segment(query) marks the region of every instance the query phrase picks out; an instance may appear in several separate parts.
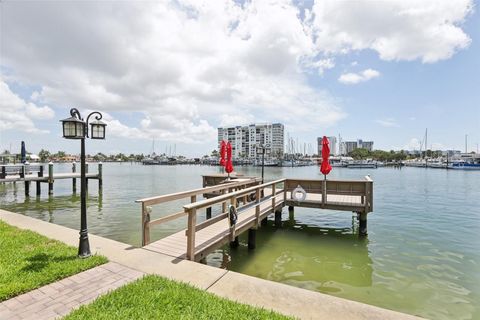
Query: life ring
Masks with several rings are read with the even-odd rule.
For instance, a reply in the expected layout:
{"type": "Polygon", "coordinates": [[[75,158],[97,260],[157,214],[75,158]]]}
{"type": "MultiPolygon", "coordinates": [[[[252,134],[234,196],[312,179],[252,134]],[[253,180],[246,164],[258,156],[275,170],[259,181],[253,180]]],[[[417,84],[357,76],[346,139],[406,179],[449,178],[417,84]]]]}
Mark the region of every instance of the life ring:
{"type": "Polygon", "coordinates": [[[228,211],[230,225],[231,227],[235,225],[238,219],[237,211],[235,207],[236,206],[230,205],[229,204],[228,211]]]}
{"type": "Polygon", "coordinates": [[[299,202],[299,201],[303,201],[305,200],[307,195],[305,190],[299,185],[291,192],[291,198],[296,201],[299,202]],[[300,193],[300,197],[299,195],[300,193]]]}

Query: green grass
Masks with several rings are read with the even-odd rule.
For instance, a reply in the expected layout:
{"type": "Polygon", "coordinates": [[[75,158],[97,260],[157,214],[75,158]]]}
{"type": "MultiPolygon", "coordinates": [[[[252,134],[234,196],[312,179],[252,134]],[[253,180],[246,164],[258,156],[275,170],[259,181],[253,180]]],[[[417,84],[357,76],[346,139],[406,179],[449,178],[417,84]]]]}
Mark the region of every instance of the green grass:
{"type": "Polygon", "coordinates": [[[34,289],[107,262],[107,258],[100,256],[95,256],[85,259],[81,259],[77,257],[77,249],[27,230],[22,230],[0,221],[0,302],[20,294],[30,291],[34,289]]]}
{"type": "Polygon", "coordinates": [[[280,314],[227,300],[185,284],[165,279],[157,276],[149,275],[97,299],[92,304],[83,306],[73,312],[64,319],[70,320],[81,319],[98,320],[145,319],[263,319],[292,319],[280,314]]]}

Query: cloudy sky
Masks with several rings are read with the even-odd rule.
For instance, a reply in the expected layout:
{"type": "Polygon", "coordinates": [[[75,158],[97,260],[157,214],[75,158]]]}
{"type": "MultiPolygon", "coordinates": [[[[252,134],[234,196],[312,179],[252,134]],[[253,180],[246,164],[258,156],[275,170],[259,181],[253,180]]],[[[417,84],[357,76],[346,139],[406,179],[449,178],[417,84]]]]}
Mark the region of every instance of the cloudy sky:
{"type": "Polygon", "coordinates": [[[341,134],[345,140],[360,138],[375,141],[375,149],[417,149],[427,127],[429,132],[428,147],[464,149],[465,134],[468,134],[469,150],[476,150],[480,139],[480,93],[478,81],[480,70],[480,19],[473,0],[410,0],[234,1],[223,0],[129,1],[17,1],[1,0],[0,8],[0,148],[18,151],[21,139],[26,141],[28,151],[37,152],[42,148],[78,153],[78,142],[61,139],[60,120],[68,117],[70,108],[76,107],[85,115],[92,110],[102,111],[107,124],[107,141],[88,141],[87,152],[150,153],[154,139],[157,153],[175,145],[177,152],[190,156],[203,155],[216,148],[216,127],[266,121],[284,123],[289,136],[313,145],[317,136],[341,134]]]}

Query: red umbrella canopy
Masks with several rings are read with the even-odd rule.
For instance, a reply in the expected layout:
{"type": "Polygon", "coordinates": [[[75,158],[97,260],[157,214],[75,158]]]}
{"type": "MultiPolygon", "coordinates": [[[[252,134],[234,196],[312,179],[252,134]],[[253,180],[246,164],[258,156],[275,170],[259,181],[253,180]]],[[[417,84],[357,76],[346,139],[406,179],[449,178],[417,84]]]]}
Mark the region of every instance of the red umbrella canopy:
{"type": "Polygon", "coordinates": [[[232,158],[232,147],[230,143],[231,142],[227,142],[226,147],[226,153],[227,155],[225,167],[225,171],[229,174],[234,171],[233,167],[232,158]]]}
{"type": "Polygon", "coordinates": [[[224,140],[222,140],[220,146],[220,165],[225,167],[226,163],[226,144],[224,140]]]}
{"type": "Polygon", "coordinates": [[[332,168],[329,162],[329,157],[330,153],[329,142],[326,136],[324,136],[322,140],[322,158],[321,171],[324,175],[328,175],[332,168]]]}

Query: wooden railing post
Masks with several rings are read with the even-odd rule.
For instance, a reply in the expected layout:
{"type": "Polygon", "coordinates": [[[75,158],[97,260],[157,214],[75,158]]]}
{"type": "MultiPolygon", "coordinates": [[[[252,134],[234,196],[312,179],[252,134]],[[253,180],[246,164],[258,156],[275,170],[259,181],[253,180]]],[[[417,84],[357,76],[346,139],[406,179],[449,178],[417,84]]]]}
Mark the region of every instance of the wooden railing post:
{"type": "MultiPolygon", "coordinates": [[[[234,243],[233,246],[236,247],[238,246],[238,239],[234,239],[236,238],[235,233],[236,230],[235,225],[231,225],[230,228],[230,245],[232,248],[232,243],[234,243]]],[[[237,200],[235,196],[232,196],[230,199],[230,205],[236,208],[236,204],[237,200]]],[[[229,214],[228,212],[227,219],[231,218],[230,217],[229,214]]],[[[238,219],[238,216],[237,217],[238,219]]]]}
{"type": "Polygon", "coordinates": [[[256,222],[256,226],[257,228],[260,224],[260,189],[256,189],[255,200],[256,204],[255,209],[256,222]]]}
{"type": "Polygon", "coordinates": [[[187,259],[193,261],[195,260],[195,237],[196,215],[196,209],[190,209],[188,212],[188,216],[187,237],[187,259]]]}
{"type": "Polygon", "coordinates": [[[150,242],[150,227],[149,223],[150,221],[150,207],[146,206],[145,203],[142,203],[142,246],[147,246],[150,242]]]}
{"type": "Polygon", "coordinates": [[[276,183],[272,184],[272,212],[275,212],[276,206],[276,184],[274,184],[276,183]]]}

